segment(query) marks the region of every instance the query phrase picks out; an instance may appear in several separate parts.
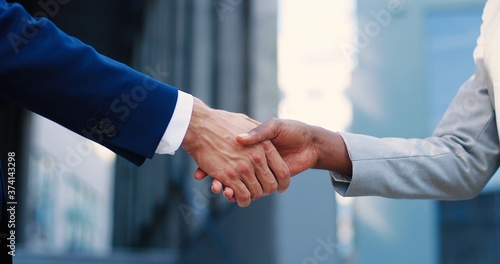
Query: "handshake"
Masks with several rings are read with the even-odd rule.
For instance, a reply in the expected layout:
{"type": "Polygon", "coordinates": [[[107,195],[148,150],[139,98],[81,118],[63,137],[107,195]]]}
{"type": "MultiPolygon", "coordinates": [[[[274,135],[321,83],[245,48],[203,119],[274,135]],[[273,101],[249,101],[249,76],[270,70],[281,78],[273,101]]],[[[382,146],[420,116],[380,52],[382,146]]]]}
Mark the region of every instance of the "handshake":
{"type": "Polygon", "coordinates": [[[248,206],[251,201],[270,194],[276,191],[283,193],[290,186],[290,177],[311,168],[330,170],[349,176],[351,175],[351,164],[344,141],[340,135],[322,128],[308,125],[298,121],[273,119],[261,124],[245,115],[210,108],[195,98],[191,121],[183,141],[182,146],[199,166],[194,175],[195,179],[200,180],[210,175],[212,179],[212,191],[219,194],[222,190],[225,197],[243,207],[248,206]]]}

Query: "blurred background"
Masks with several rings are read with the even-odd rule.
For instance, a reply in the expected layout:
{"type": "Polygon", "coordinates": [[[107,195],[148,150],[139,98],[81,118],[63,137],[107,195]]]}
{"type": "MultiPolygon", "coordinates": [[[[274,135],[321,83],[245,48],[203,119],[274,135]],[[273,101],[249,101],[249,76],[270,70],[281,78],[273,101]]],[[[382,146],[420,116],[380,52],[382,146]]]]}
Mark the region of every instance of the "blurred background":
{"type": "MultiPolygon", "coordinates": [[[[327,172],[311,170],[294,177],[287,193],[263,198],[242,209],[210,193],[208,181],[196,182],[191,178],[196,166],[181,149],[175,156],[157,156],[139,168],[101,147],[46,120],[1,100],[0,105],[0,126],[10,129],[0,129],[0,152],[4,161],[9,151],[16,150],[18,167],[17,185],[18,197],[16,252],[15,263],[280,263],[387,263],[500,263],[500,182],[496,175],[483,192],[473,200],[452,202],[395,200],[374,197],[342,198],[335,194],[327,172]]],[[[382,137],[426,137],[430,135],[459,86],[475,72],[472,54],[479,31],[484,0],[309,0],[142,0],[43,0],[39,1],[19,1],[33,14],[44,14],[66,32],[93,46],[100,52],[143,72],[195,95],[214,107],[245,113],[262,122],[275,116],[297,119],[336,131],[350,131],[382,137]]]]}

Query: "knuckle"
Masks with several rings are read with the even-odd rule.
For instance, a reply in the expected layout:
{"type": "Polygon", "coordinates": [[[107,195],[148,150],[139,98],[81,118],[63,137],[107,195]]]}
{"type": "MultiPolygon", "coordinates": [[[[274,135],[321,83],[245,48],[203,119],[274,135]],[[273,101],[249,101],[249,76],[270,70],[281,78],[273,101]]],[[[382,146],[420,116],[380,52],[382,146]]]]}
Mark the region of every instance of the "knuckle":
{"type": "Polygon", "coordinates": [[[277,177],[280,179],[288,179],[290,176],[290,172],[288,167],[287,166],[283,166],[281,170],[276,176],[277,177]]]}
{"type": "Polygon", "coordinates": [[[244,191],[242,192],[241,193],[239,199],[242,202],[248,202],[250,200],[251,196],[249,192],[248,191],[244,191]]]}
{"type": "Polygon", "coordinates": [[[270,183],[265,187],[265,193],[269,194],[272,193],[277,190],[278,186],[278,183],[275,181],[274,181],[270,183]]]}
{"type": "Polygon", "coordinates": [[[261,153],[253,153],[251,156],[252,159],[254,163],[260,166],[264,165],[265,161],[265,160],[262,155],[259,154],[261,153]]]}
{"type": "Polygon", "coordinates": [[[238,165],[236,171],[237,169],[238,174],[243,175],[247,175],[251,174],[251,170],[250,167],[243,163],[242,163],[238,165]]]}
{"type": "Polygon", "coordinates": [[[238,173],[236,171],[232,170],[228,170],[226,173],[226,176],[229,181],[234,181],[238,179],[238,173]]]}

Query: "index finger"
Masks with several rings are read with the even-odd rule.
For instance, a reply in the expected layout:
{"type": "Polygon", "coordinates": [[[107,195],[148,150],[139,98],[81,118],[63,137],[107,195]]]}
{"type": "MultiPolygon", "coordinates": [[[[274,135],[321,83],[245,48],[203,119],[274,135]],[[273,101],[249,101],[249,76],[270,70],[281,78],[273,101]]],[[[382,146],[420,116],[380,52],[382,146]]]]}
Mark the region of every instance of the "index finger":
{"type": "Polygon", "coordinates": [[[261,143],[261,144],[265,151],[268,164],[269,168],[273,173],[275,177],[278,184],[278,192],[283,193],[287,190],[290,184],[290,177],[291,177],[289,168],[285,161],[282,158],[272,143],[268,140],[261,143]]]}

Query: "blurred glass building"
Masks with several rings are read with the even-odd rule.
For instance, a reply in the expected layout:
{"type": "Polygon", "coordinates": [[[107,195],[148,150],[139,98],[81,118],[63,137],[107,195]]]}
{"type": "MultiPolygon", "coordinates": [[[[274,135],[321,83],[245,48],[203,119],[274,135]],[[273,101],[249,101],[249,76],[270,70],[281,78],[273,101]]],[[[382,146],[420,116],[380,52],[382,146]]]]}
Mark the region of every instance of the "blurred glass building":
{"type": "MultiPolygon", "coordinates": [[[[1,130],[2,154],[15,149],[19,164],[17,187],[19,194],[16,263],[268,263],[315,262],[318,258],[336,261],[335,201],[327,173],[311,171],[297,179],[285,196],[272,195],[253,202],[251,206],[243,209],[210,193],[210,181],[195,182],[192,176],[197,167],[182,149],[173,156],[159,155],[139,167],[41,117],[24,111],[6,102],[1,102],[1,123],[12,130],[1,130]]],[[[49,1],[19,1],[32,13],[43,12],[63,30],[96,48],[100,52],[145,73],[197,96],[213,107],[244,113],[260,121],[277,116],[280,97],[277,78],[277,37],[278,1],[134,0],[80,1],[49,1]]]]}
{"type": "MultiPolygon", "coordinates": [[[[359,0],[357,9],[358,21],[358,38],[347,47],[357,64],[349,94],[353,104],[353,120],[351,131],[382,137],[424,138],[431,134],[457,90],[474,72],[473,51],[479,31],[484,0],[463,0],[459,1],[359,0]]],[[[352,258],[357,263],[500,263],[500,240],[498,210],[498,177],[494,176],[482,194],[473,200],[448,202],[395,200],[368,197],[356,199],[353,205],[353,216],[355,228],[355,252],[352,258]]]]}
{"type": "MultiPolygon", "coordinates": [[[[211,194],[208,181],[194,182],[192,175],[197,167],[181,149],[175,156],[158,156],[139,168],[96,145],[38,116],[22,111],[2,101],[2,121],[12,127],[12,132],[2,130],[2,147],[9,151],[16,150],[23,169],[18,176],[18,189],[23,190],[19,203],[18,250],[14,263],[257,263],[276,263],[275,238],[275,204],[272,196],[256,202],[249,208],[241,209],[211,194]]],[[[276,35],[277,6],[275,1],[208,1],[198,0],[102,1],[20,1],[32,13],[43,12],[66,32],[93,46],[100,52],[154,77],[195,95],[214,107],[247,114],[262,121],[275,116],[279,95],[277,86],[276,35]]]]}

